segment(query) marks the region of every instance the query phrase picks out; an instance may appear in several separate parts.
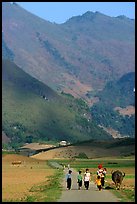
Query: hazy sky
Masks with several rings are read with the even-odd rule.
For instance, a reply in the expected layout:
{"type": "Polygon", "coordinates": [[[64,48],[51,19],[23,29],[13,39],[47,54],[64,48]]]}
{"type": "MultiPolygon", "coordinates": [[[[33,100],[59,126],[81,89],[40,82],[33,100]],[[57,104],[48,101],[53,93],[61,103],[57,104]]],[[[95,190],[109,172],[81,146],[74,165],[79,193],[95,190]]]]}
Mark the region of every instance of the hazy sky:
{"type": "Polygon", "coordinates": [[[135,19],[135,2],[16,2],[25,9],[38,16],[42,18],[51,22],[59,23],[63,23],[67,20],[73,16],[81,15],[88,11],[94,11],[92,12],[98,11],[109,16],[115,17],[119,15],[124,15],[132,19],[135,19]]]}

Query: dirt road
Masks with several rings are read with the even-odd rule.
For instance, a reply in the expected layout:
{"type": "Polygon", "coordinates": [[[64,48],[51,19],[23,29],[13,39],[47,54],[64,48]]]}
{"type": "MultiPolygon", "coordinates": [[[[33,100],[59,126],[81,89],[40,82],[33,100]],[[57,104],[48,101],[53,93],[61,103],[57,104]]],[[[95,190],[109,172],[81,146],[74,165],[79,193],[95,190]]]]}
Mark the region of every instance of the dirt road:
{"type": "Polygon", "coordinates": [[[64,177],[62,185],[63,185],[63,189],[61,197],[57,202],[119,202],[121,201],[108,190],[104,189],[101,190],[103,191],[99,191],[93,181],[90,182],[89,190],[86,190],[83,185],[81,190],[78,190],[77,182],[77,178],[78,172],[77,173],[74,169],[70,169],[72,170],[72,188],[71,190],[67,190],[66,187],[65,175],[68,171],[68,169],[67,168],[64,172],[64,177]]]}

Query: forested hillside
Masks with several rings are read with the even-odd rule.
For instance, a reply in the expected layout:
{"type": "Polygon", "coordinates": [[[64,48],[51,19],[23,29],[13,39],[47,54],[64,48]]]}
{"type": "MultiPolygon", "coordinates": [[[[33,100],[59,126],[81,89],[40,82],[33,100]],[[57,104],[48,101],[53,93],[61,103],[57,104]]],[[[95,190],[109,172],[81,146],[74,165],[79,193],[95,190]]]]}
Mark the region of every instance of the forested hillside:
{"type": "Polygon", "coordinates": [[[93,118],[93,120],[95,120],[97,124],[102,125],[109,128],[111,127],[112,128],[119,131],[123,136],[129,136],[134,137],[135,135],[135,112],[130,114],[126,114],[122,115],[117,111],[117,107],[123,108],[123,109],[129,106],[133,106],[133,109],[135,109],[135,94],[134,90],[135,84],[135,74],[136,73],[132,72],[121,77],[118,81],[114,82],[113,81],[108,83],[104,89],[95,96],[99,98],[99,102],[98,102],[92,106],[91,111],[93,118]]]}
{"type": "Polygon", "coordinates": [[[2,129],[5,133],[11,140],[13,146],[18,146],[26,142],[43,141],[55,141],[66,140],[69,142],[73,142],[85,140],[92,138],[99,139],[111,139],[112,137],[100,128],[90,120],[90,113],[89,108],[85,102],[81,99],[76,99],[69,95],[63,93],[59,95],[54,91],[50,88],[41,82],[34,78],[30,76],[13,63],[7,60],[3,60],[2,67],[2,129]]]}

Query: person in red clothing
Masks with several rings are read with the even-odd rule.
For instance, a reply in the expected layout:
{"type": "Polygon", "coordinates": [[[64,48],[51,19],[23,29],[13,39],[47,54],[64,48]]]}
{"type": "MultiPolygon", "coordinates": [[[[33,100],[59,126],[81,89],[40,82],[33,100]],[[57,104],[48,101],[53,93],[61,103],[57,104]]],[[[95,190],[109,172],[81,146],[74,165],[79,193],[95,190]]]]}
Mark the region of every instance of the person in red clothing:
{"type": "Polygon", "coordinates": [[[103,188],[104,186],[104,179],[103,168],[102,164],[99,164],[98,166],[97,175],[100,176],[101,180],[101,184],[103,188]]]}

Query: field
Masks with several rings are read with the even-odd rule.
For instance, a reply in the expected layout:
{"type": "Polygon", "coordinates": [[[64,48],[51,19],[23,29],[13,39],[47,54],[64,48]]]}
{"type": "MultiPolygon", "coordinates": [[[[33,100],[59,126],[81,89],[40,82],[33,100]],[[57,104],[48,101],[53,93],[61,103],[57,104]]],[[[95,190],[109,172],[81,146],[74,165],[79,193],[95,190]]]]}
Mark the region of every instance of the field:
{"type": "Polygon", "coordinates": [[[45,161],[37,160],[23,156],[19,155],[11,154],[7,154],[2,157],[2,200],[5,201],[20,201],[24,199],[29,195],[30,197],[33,193],[34,192],[29,192],[31,188],[35,185],[39,185],[43,183],[45,186],[49,181],[49,176],[53,175],[55,170],[50,168],[45,161]],[[22,161],[22,165],[12,165],[13,160],[14,161],[22,161]]]}
{"type": "Polygon", "coordinates": [[[48,164],[56,162],[63,166],[67,166],[69,162],[71,168],[75,168],[77,171],[81,169],[83,173],[87,167],[92,174],[91,180],[95,181],[96,177],[96,173],[98,164],[101,163],[107,168],[107,171],[105,187],[108,187],[112,192],[117,194],[117,196],[121,198],[126,202],[134,202],[135,198],[135,156],[131,154],[135,149],[132,143],[127,146],[121,145],[120,146],[116,143],[111,144],[111,149],[110,144],[98,142],[93,144],[82,144],[78,146],[71,146],[63,147],[46,151],[29,157],[24,156],[15,154],[3,154],[2,159],[2,201],[32,201],[39,202],[56,201],[61,193],[61,189],[60,180],[63,175],[62,170],[55,169],[48,164]],[[117,191],[116,190],[111,178],[111,171],[118,169],[126,173],[121,186],[121,190],[117,191]],[[22,161],[21,165],[12,165],[12,161],[22,161]],[[82,157],[88,157],[86,158],[79,158],[82,157]]]}
{"type": "Polygon", "coordinates": [[[97,166],[101,163],[104,166],[102,167],[106,167],[107,171],[105,186],[105,187],[109,189],[115,194],[119,197],[122,198],[122,201],[125,202],[135,201],[135,159],[134,157],[124,158],[112,157],[107,157],[109,158],[88,159],[81,159],[61,160],[55,160],[57,161],[61,164],[65,165],[66,167],[69,163],[71,168],[75,168],[78,170],[76,171],[82,170],[82,173],[84,173],[86,168],[89,168],[90,171],[92,176],[91,177],[91,181],[95,181],[96,179],[97,166]],[[112,180],[111,175],[111,171],[113,170],[120,170],[120,171],[125,173],[125,176],[122,183],[121,188],[118,192],[115,188],[114,182],[112,180]]]}
{"type": "Polygon", "coordinates": [[[75,145],[67,146],[62,148],[52,149],[48,151],[42,152],[31,157],[42,160],[49,159],[56,159],[74,158],[79,157],[79,155],[84,153],[86,157],[90,159],[97,158],[108,157],[108,155],[111,157],[117,157],[121,156],[125,157],[129,156],[134,155],[135,151],[135,146],[134,142],[130,141],[122,140],[117,140],[117,139],[113,141],[91,141],[79,144],[80,145],[75,145]],[[124,144],[124,143],[128,144],[128,146],[124,144]]]}

